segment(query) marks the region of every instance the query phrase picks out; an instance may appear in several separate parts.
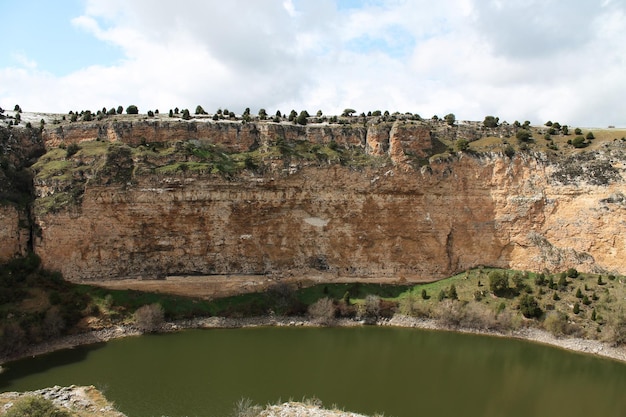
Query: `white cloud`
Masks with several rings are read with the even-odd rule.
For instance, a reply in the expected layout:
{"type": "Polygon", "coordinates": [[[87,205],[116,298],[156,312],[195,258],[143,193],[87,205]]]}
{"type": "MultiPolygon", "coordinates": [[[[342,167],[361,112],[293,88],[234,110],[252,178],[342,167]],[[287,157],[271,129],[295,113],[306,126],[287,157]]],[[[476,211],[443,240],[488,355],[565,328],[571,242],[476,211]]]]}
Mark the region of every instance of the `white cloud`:
{"type": "Polygon", "coordinates": [[[5,107],[19,101],[24,109],[62,111],[136,104],[143,110],[202,106],[210,112],[224,106],[235,111],[265,107],[269,112],[307,109],[335,113],[349,107],[362,111],[381,109],[416,112],[426,117],[454,112],[459,119],[481,119],[489,113],[506,120],[527,120],[540,124],[549,119],[572,125],[626,125],[620,102],[626,94],[626,12],[623,3],[607,1],[600,5],[582,1],[520,0],[503,2],[452,0],[438,2],[398,0],[367,2],[356,8],[339,8],[336,1],[286,0],[209,2],[201,1],[108,0],[104,2],[89,0],[83,13],[71,22],[87,34],[122,49],[126,59],[111,66],[94,65],[63,77],[54,77],[27,60],[22,60],[18,68],[1,68],[0,100],[5,107]]]}

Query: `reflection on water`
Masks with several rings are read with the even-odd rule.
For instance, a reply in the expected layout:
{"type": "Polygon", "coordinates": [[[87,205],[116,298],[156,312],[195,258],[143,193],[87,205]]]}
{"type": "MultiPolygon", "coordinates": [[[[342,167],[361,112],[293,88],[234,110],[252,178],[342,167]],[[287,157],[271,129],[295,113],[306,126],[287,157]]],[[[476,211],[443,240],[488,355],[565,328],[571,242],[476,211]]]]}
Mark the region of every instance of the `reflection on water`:
{"type": "Polygon", "coordinates": [[[314,329],[278,328],[195,330],[172,334],[143,336],[113,341],[106,344],[53,353],[42,357],[11,363],[0,377],[0,390],[28,390],[54,385],[87,384],[105,388],[106,395],[131,417],[163,415],[173,416],[227,416],[238,399],[247,397],[260,404],[315,396],[329,406],[335,404],[347,410],[371,414],[378,412],[397,417],[431,416],[623,416],[626,409],[626,366],[621,363],[515,340],[463,334],[406,329],[372,328],[314,329]]]}

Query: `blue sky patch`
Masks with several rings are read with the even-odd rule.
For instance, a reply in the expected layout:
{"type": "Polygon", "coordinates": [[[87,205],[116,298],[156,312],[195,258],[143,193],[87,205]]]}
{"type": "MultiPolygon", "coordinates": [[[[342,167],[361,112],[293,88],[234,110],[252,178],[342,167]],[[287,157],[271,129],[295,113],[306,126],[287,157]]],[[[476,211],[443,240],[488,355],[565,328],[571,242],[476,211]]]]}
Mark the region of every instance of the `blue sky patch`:
{"type": "Polygon", "coordinates": [[[415,46],[415,40],[411,33],[399,25],[389,26],[385,31],[384,36],[376,36],[365,35],[351,40],[346,44],[346,48],[357,53],[361,53],[382,52],[394,58],[401,58],[410,54],[415,46]]]}
{"type": "Polygon", "coordinates": [[[113,65],[124,57],[121,49],[105,42],[100,41],[90,34],[72,24],[71,20],[81,15],[84,9],[84,3],[79,0],[51,1],[46,0],[26,1],[10,1],[2,2],[0,21],[5,40],[10,39],[3,46],[3,54],[0,54],[0,68],[9,67],[25,67],[27,62],[35,64],[37,68],[60,77],[92,65],[113,65]]]}

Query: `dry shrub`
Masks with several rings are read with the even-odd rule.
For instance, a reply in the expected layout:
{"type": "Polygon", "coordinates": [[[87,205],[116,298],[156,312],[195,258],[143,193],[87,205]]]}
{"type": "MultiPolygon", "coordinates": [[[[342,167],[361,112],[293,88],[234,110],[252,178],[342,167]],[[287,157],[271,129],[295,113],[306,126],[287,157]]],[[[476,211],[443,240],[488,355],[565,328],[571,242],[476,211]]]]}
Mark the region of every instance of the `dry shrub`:
{"type": "Polygon", "coordinates": [[[333,302],[329,297],[325,297],[318,300],[313,304],[308,307],[308,313],[310,320],[317,324],[324,325],[328,325],[333,323],[336,314],[336,310],[333,302]]]}
{"type": "Polygon", "coordinates": [[[465,309],[463,303],[453,300],[444,300],[438,304],[433,313],[434,318],[443,326],[454,328],[461,326],[465,315],[465,309]]]}
{"type": "Polygon", "coordinates": [[[497,319],[490,309],[486,308],[482,305],[473,303],[469,303],[464,308],[464,313],[461,319],[461,326],[473,329],[484,330],[495,329],[499,327],[497,319]]]}
{"type": "Polygon", "coordinates": [[[626,317],[620,314],[616,319],[608,323],[604,327],[604,338],[607,342],[611,343],[615,346],[618,346],[626,344],[626,317]]]}
{"type": "Polygon", "coordinates": [[[378,295],[366,295],[364,306],[365,310],[365,315],[369,317],[377,317],[380,315],[381,303],[381,299],[378,295]]]}
{"type": "Polygon", "coordinates": [[[65,328],[65,323],[58,307],[59,306],[54,306],[47,310],[43,322],[43,330],[46,336],[51,338],[59,336],[65,328]]]}
{"type": "Polygon", "coordinates": [[[234,409],[231,415],[234,417],[255,417],[259,416],[262,410],[262,407],[258,405],[253,403],[249,398],[242,398],[238,400],[234,407],[234,409]]]}
{"type": "Polygon", "coordinates": [[[567,315],[560,311],[552,311],[547,314],[545,319],[543,323],[544,328],[548,331],[554,335],[558,337],[570,335],[580,335],[581,329],[577,325],[568,322],[567,315]]]}
{"type": "Polygon", "coordinates": [[[66,410],[60,408],[54,405],[54,403],[50,400],[37,396],[27,395],[29,396],[24,396],[15,401],[5,414],[6,417],[70,417],[70,413],[66,410]]]}
{"type": "Polygon", "coordinates": [[[340,317],[354,317],[356,313],[356,306],[352,305],[344,300],[340,300],[342,301],[339,301],[336,307],[337,315],[340,317]]]}
{"type": "Polygon", "coordinates": [[[155,304],[145,305],[136,310],[134,314],[135,322],[136,326],[143,332],[153,332],[158,330],[164,322],[164,312],[162,306],[156,303],[155,304]]]}
{"type": "Polygon", "coordinates": [[[429,305],[420,301],[420,300],[415,294],[411,293],[405,297],[400,299],[399,303],[398,312],[403,315],[407,316],[416,317],[426,318],[431,317],[431,309],[429,305]]]}
{"type": "Polygon", "coordinates": [[[432,312],[432,317],[436,319],[441,325],[452,328],[465,328],[479,330],[486,330],[507,331],[519,328],[521,319],[509,311],[501,311],[496,314],[489,308],[481,304],[461,302],[452,300],[446,300],[437,304],[435,308],[432,312]]]}
{"type": "Polygon", "coordinates": [[[5,325],[0,324],[0,355],[7,355],[18,352],[26,346],[27,337],[25,332],[17,322],[9,322],[4,324],[5,325]]]}
{"type": "Polygon", "coordinates": [[[503,332],[519,329],[522,324],[522,318],[519,316],[508,310],[504,310],[495,315],[495,320],[491,329],[503,332]]]}

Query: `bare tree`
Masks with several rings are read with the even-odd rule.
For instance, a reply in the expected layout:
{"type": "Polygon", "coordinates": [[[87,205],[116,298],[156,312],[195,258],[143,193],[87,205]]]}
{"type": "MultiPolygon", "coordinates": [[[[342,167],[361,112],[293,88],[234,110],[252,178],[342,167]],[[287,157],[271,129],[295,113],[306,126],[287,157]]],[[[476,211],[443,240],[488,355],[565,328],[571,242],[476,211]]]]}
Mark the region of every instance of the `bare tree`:
{"type": "Polygon", "coordinates": [[[135,311],[134,316],[136,325],[142,332],[155,332],[160,328],[164,320],[164,312],[162,306],[156,303],[155,304],[145,305],[135,311]]]}

